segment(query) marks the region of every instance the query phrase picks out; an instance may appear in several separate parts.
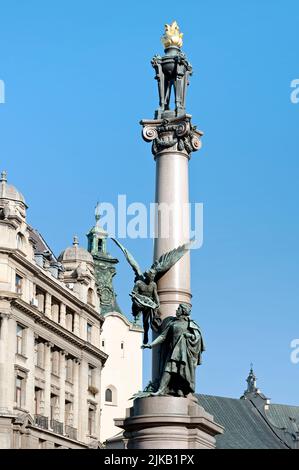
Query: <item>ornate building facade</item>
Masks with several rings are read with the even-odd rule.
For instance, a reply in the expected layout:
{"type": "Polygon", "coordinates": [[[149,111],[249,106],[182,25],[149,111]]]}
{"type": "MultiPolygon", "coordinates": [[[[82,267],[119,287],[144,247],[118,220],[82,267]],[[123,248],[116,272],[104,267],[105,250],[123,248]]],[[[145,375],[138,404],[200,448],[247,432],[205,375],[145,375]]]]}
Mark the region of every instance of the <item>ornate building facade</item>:
{"type": "MultiPolygon", "coordinates": [[[[84,448],[101,446],[101,428],[114,425],[101,416],[102,400],[102,370],[108,358],[102,338],[103,326],[106,318],[102,315],[93,255],[80,246],[75,236],[73,244],[56,257],[40,234],[26,222],[27,205],[21,193],[7,183],[7,177],[3,171],[0,182],[0,393],[0,448],[84,448]]],[[[119,405],[123,403],[121,387],[118,387],[119,405]]],[[[108,343],[110,334],[106,327],[105,334],[108,343]]],[[[117,382],[110,379],[111,386],[118,386],[117,382]]],[[[125,410],[115,407],[122,415],[125,410]]]]}
{"type": "Polygon", "coordinates": [[[102,329],[101,342],[101,348],[108,356],[105,367],[102,371],[101,380],[102,385],[101,394],[102,405],[101,409],[102,425],[100,431],[101,443],[119,433],[120,429],[114,425],[114,419],[124,416],[125,410],[132,405],[130,399],[136,391],[142,390],[142,355],[141,350],[143,329],[138,324],[130,322],[119,307],[112,280],[116,273],[115,265],[119,262],[116,258],[112,257],[107,250],[107,234],[100,225],[99,206],[97,206],[95,216],[97,222],[87,235],[88,241],[88,249],[94,258],[95,274],[101,311],[105,319],[102,329]]]}

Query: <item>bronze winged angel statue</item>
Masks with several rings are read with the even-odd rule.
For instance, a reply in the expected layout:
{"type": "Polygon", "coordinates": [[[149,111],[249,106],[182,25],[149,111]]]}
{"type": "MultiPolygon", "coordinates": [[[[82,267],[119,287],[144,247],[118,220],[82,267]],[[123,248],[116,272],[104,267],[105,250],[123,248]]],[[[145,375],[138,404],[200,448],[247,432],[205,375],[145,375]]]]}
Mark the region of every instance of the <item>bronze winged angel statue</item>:
{"type": "Polygon", "coordinates": [[[160,304],[157,289],[157,282],[171,267],[175,265],[178,260],[188,252],[191,246],[192,242],[184,244],[162,255],[159,259],[155,260],[150,269],[143,273],[139,265],[130,252],[116,239],[112,238],[122,251],[135,274],[135,281],[133,289],[130,295],[132,299],[132,314],[135,319],[135,323],[139,319],[142,313],[143,318],[144,338],[143,343],[148,344],[148,334],[150,325],[156,332],[161,323],[159,310],[160,304]]]}

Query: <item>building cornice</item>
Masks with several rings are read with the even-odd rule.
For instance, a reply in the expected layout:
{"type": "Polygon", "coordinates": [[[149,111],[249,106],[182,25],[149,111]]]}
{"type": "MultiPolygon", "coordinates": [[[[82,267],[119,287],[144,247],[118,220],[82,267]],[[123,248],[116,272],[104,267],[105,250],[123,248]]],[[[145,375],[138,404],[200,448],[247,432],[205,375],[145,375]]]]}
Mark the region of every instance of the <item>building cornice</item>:
{"type": "MultiPolygon", "coordinates": [[[[58,324],[37,310],[37,308],[28,304],[21,299],[14,299],[11,304],[13,306],[25,313],[27,315],[34,319],[35,322],[45,327],[52,332],[76,346],[81,350],[85,351],[100,360],[103,364],[107,361],[108,355],[88,342],[83,340],[62,326],[58,324]]],[[[45,338],[46,340],[49,338],[45,338]]]]}
{"type": "Polygon", "coordinates": [[[104,316],[90,306],[80,300],[65,287],[61,285],[55,279],[50,277],[44,273],[42,269],[36,265],[32,263],[21,254],[19,250],[16,250],[5,248],[0,247],[0,252],[8,254],[11,258],[33,273],[36,277],[40,279],[45,283],[49,285],[52,289],[57,291],[60,295],[67,299],[71,302],[77,305],[78,308],[87,312],[98,320],[102,323],[104,322],[104,316]]]}

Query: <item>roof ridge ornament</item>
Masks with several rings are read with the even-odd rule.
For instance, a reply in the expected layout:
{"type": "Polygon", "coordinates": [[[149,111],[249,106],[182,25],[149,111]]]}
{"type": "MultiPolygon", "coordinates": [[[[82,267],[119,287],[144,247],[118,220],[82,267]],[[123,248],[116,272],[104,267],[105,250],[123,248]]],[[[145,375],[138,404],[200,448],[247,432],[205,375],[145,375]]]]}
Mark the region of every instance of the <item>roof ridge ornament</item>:
{"type": "Polygon", "coordinates": [[[79,240],[77,235],[76,234],[73,238],[73,246],[75,246],[75,247],[79,245],[79,240]]]}
{"type": "Polygon", "coordinates": [[[7,173],[4,169],[1,173],[1,177],[0,181],[3,182],[7,182],[7,173]]]}
{"type": "Polygon", "coordinates": [[[249,374],[246,380],[247,382],[247,389],[245,393],[255,393],[259,391],[256,385],[256,382],[257,378],[253,370],[253,363],[250,364],[250,369],[249,374]]]}
{"type": "Polygon", "coordinates": [[[99,225],[98,223],[100,220],[100,202],[97,202],[96,206],[95,207],[95,218],[97,225],[99,225]]]}

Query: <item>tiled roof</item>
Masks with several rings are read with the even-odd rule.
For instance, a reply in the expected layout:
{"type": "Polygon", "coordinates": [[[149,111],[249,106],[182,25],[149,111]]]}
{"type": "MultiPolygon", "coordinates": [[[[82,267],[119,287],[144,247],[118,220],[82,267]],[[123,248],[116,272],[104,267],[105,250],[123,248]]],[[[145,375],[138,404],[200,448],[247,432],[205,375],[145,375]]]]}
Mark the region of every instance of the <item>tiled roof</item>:
{"type": "Polygon", "coordinates": [[[290,440],[283,430],[276,428],[290,428],[290,421],[289,416],[296,418],[299,424],[299,407],[295,407],[282,405],[269,405],[269,410],[263,413],[255,406],[254,402],[249,399],[237,399],[206,395],[197,395],[199,402],[205,410],[213,415],[215,421],[225,427],[224,434],[216,437],[216,447],[230,449],[271,449],[288,448],[292,446],[292,440],[290,440]]]}
{"type": "Polygon", "coordinates": [[[32,227],[28,226],[28,228],[30,232],[30,236],[34,244],[34,252],[37,253],[41,253],[48,252],[52,255],[52,259],[56,261],[56,258],[53,252],[46,242],[42,236],[37,230],[32,227]]]}

